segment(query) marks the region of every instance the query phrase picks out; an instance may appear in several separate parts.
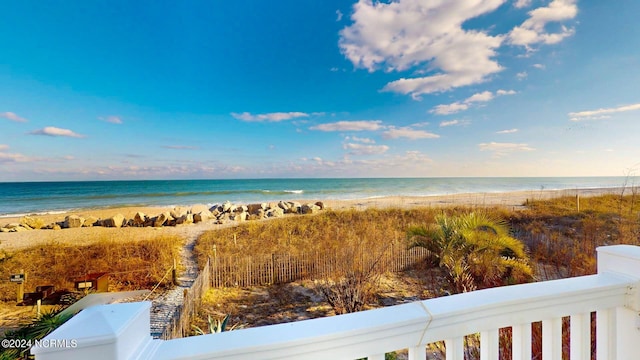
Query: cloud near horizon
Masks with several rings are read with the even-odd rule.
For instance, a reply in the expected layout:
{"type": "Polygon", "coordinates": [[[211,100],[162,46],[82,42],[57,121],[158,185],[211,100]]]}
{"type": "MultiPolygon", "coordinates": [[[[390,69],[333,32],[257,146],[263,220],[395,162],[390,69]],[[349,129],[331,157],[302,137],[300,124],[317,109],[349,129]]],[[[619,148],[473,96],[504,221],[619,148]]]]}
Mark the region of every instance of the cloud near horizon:
{"type": "Polygon", "coordinates": [[[0,118],[4,118],[14,122],[27,122],[29,121],[25,118],[21,117],[16,114],[12,112],[2,112],[4,113],[0,113],[0,118]]]}
{"type": "Polygon", "coordinates": [[[482,143],[478,144],[479,150],[482,151],[489,151],[494,153],[494,157],[500,157],[513,152],[530,151],[534,151],[535,149],[524,143],[505,143],[491,142],[489,143],[482,143]]]}
{"type": "MultiPolygon", "coordinates": [[[[437,2],[421,2],[409,0],[394,0],[388,3],[359,0],[353,7],[352,24],[342,29],[339,34],[339,46],[342,53],[355,67],[366,69],[370,72],[381,70],[388,72],[399,72],[413,69],[418,74],[430,74],[422,77],[403,78],[387,83],[381,90],[409,95],[418,100],[422,94],[437,93],[490,80],[490,76],[504,69],[496,60],[498,50],[507,39],[511,45],[524,46],[529,50],[529,45],[538,43],[555,44],[574,33],[574,29],[563,27],[560,33],[546,33],[545,26],[551,22],[560,22],[574,18],[578,10],[574,0],[554,0],[547,6],[529,11],[527,20],[507,33],[493,36],[488,34],[488,30],[463,29],[463,24],[468,20],[491,13],[498,9],[506,0],[471,1],[465,0],[452,0],[437,2]]],[[[520,8],[530,5],[530,1],[518,0],[514,6],[520,8]]]]}
{"type": "Polygon", "coordinates": [[[635,104],[627,105],[614,108],[602,108],[595,110],[584,111],[578,112],[572,112],[568,114],[570,120],[575,122],[587,120],[592,120],[605,119],[610,117],[608,115],[616,113],[640,110],[640,102],[635,104]]]}
{"type": "Polygon", "coordinates": [[[59,128],[51,126],[29,132],[29,134],[34,135],[42,135],[56,137],[65,137],[80,138],[84,138],[87,136],[73,132],[72,130],[59,128]]]}
{"type": "Polygon", "coordinates": [[[242,121],[251,122],[278,122],[298,118],[305,117],[309,117],[310,114],[302,112],[279,112],[260,114],[256,114],[254,115],[248,112],[238,113],[231,112],[231,115],[235,118],[242,121]]]}
{"type": "Polygon", "coordinates": [[[4,144],[0,144],[0,163],[7,163],[28,162],[32,160],[32,159],[22,154],[16,153],[10,153],[5,151],[10,148],[9,145],[4,144]]]}
{"type": "Polygon", "coordinates": [[[382,133],[382,137],[385,139],[391,139],[406,138],[411,140],[424,139],[433,139],[438,138],[441,136],[427,131],[413,129],[409,127],[402,127],[398,128],[394,127],[388,127],[390,128],[382,133]]]}
{"type": "Polygon", "coordinates": [[[309,128],[310,130],[314,130],[327,132],[342,131],[375,131],[383,128],[381,120],[360,120],[358,121],[341,121],[316,125],[309,128]]]}
{"type": "Polygon", "coordinates": [[[508,129],[495,132],[498,134],[508,134],[515,133],[519,131],[517,128],[512,128],[514,129],[508,129]]]}
{"type": "Polygon", "coordinates": [[[344,149],[347,150],[349,155],[376,155],[383,154],[389,150],[389,146],[385,145],[369,145],[361,143],[345,143],[343,146],[344,149]]]}

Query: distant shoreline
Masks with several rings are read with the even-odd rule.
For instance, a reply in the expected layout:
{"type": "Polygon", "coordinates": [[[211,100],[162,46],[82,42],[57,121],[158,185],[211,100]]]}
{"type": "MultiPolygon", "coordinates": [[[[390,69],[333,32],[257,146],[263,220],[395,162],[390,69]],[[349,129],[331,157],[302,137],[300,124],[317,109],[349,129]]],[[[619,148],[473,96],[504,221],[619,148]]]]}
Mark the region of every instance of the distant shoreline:
{"type": "MultiPolygon", "coordinates": [[[[349,209],[384,208],[406,208],[428,206],[434,207],[455,205],[466,206],[493,206],[522,207],[527,200],[546,199],[563,196],[595,196],[605,194],[620,194],[622,187],[615,188],[597,188],[550,190],[540,190],[497,192],[475,192],[444,195],[406,196],[400,195],[341,200],[323,199],[317,199],[312,201],[322,201],[328,209],[340,210],[349,209]]],[[[150,214],[160,213],[173,208],[173,206],[159,206],[147,205],[145,206],[110,206],[54,211],[41,213],[9,214],[0,216],[0,226],[14,222],[18,222],[21,217],[26,216],[40,217],[47,221],[63,221],[65,216],[73,214],[86,215],[92,215],[102,219],[119,213],[131,217],[140,211],[150,214]]],[[[311,201],[306,199],[294,200],[302,203],[311,201]]]]}
{"type": "Polygon", "coordinates": [[[204,204],[210,206],[228,201],[245,204],[296,200],[302,202],[316,201],[339,202],[367,202],[396,197],[412,197],[453,196],[465,193],[478,194],[490,194],[523,191],[532,193],[562,190],[616,188],[624,183],[624,177],[586,177],[534,178],[530,177],[516,178],[495,177],[491,178],[410,178],[282,179],[216,180],[119,181],[31,183],[0,183],[0,220],[27,214],[46,215],[50,213],[63,213],[88,210],[98,210],[131,207],[160,207],[189,206],[193,204],[204,204]]]}

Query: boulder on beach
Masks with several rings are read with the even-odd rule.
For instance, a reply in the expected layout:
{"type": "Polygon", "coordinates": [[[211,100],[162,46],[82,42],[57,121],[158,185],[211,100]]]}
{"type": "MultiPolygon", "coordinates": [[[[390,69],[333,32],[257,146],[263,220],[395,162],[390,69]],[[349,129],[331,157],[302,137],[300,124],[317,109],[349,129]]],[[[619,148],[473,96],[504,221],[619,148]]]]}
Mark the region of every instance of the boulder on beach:
{"type": "Polygon", "coordinates": [[[310,203],[308,203],[301,206],[301,210],[302,214],[313,214],[318,212],[319,210],[320,212],[320,208],[318,205],[310,203]]]}
{"type": "Polygon", "coordinates": [[[97,223],[98,219],[94,216],[87,216],[82,226],[85,227],[92,227],[97,223]]]}
{"type": "Polygon", "coordinates": [[[194,223],[194,219],[193,215],[194,214],[188,213],[176,219],[176,225],[189,224],[190,224],[194,223]]]}
{"type": "Polygon", "coordinates": [[[247,205],[247,207],[249,214],[254,215],[258,215],[259,211],[263,211],[267,209],[267,204],[265,203],[253,203],[255,204],[251,204],[247,205]]]}
{"type": "Polygon", "coordinates": [[[125,223],[125,219],[124,215],[121,214],[117,214],[109,218],[103,219],[101,222],[103,227],[114,227],[118,228],[123,226],[125,223]]]}
{"type": "Polygon", "coordinates": [[[214,217],[212,213],[208,210],[203,210],[205,211],[201,211],[193,215],[193,219],[194,223],[203,222],[213,218],[214,217]]]}
{"type": "Polygon", "coordinates": [[[160,227],[166,224],[173,219],[170,213],[169,212],[165,212],[160,214],[155,218],[153,225],[155,227],[160,227]]]}
{"type": "Polygon", "coordinates": [[[179,207],[174,207],[169,213],[173,219],[177,219],[180,218],[188,213],[188,209],[187,208],[178,206],[179,207]]]}
{"type": "Polygon", "coordinates": [[[78,228],[82,227],[85,221],[85,219],[84,218],[77,215],[69,215],[65,217],[64,226],[66,228],[78,228]]]}
{"type": "Polygon", "coordinates": [[[20,222],[22,225],[32,229],[40,229],[46,226],[45,222],[41,218],[37,218],[28,216],[25,216],[21,218],[20,222]]]}
{"type": "Polygon", "coordinates": [[[146,214],[142,212],[136,212],[132,220],[133,226],[142,227],[143,225],[144,227],[147,222],[148,218],[146,214]]]}

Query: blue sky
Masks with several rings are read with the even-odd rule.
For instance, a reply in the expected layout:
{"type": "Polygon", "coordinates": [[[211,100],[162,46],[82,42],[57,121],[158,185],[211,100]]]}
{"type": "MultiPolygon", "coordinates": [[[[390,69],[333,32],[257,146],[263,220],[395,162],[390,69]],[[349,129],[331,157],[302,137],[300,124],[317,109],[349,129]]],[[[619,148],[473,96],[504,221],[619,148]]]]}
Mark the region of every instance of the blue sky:
{"type": "Polygon", "coordinates": [[[331,1],[293,0],[270,2],[239,0],[162,2],[142,1],[3,1],[0,10],[0,181],[305,177],[508,176],[588,176],[623,175],[640,167],[640,23],[635,19],[640,10],[638,1],[514,0],[459,0],[331,1]]]}

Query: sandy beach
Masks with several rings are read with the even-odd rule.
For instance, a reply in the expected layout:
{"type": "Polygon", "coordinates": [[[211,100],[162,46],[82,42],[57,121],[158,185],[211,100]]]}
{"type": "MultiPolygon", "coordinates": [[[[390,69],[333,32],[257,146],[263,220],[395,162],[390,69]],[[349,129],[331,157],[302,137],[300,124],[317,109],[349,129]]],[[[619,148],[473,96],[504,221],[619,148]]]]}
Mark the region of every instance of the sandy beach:
{"type": "MultiPolygon", "coordinates": [[[[389,208],[433,207],[462,205],[469,206],[504,206],[515,210],[524,208],[523,204],[528,200],[580,195],[581,197],[594,196],[607,193],[619,193],[620,189],[605,188],[607,189],[586,189],[525,191],[494,193],[474,193],[416,197],[398,196],[351,200],[322,200],[327,209],[340,210],[346,209],[389,208]]],[[[57,230],[36,230],[7,233],[0,233],[0,250],[9,251],[41,244],[54,243],[69,243],[81,245],[90,243],[96,240],[105,238],[117,241],[119,238],[143,240],[150,239],[162,234],[184,237],[207,230],[211,230],[237,224],[233,222],[220,225],[213,222],[173,226],[166,226],[158,228],[150,227],[134,227],[110,228],[98,226],[57,230]]],[[[130,219],[139,211],[153,216],[172,209],[160,207],[119,207],[121,208],[88,209],[58,214],[36,215],[47,223],[63,221],[66,215],[93,216],[100,219],[110,217],[117,214],[121,214],[130,219]]],[[[20,222],[20,217],[6,217],[0,219],[0,228],[10,223],[20,222]]]]}

